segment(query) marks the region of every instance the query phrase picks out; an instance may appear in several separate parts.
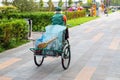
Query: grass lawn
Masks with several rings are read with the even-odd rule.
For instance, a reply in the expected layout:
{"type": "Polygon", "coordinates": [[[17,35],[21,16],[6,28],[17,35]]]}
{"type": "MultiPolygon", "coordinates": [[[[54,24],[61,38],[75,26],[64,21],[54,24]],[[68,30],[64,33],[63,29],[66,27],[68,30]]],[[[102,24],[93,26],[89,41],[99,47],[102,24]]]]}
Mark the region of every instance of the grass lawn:
{"type": "Polygon", "coordinates": [[[95,19],[99,17],[81,17],[83,18],[72,19],[67,21],[67,25],[68,24],[72,25],[67,27],[70,27],[68,28],[73,27],[84,23],[95,19]]]}

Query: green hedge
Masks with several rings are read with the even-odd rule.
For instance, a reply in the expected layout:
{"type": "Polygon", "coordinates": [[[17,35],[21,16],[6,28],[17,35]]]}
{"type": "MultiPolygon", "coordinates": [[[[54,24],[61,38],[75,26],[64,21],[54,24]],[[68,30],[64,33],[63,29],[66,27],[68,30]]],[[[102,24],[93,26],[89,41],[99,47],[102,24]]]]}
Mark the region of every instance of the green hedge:
{"type": "MultiPolygon", "coordinates": [[[[8,17],[8,19],[13,18],[19,18],[17,19],[23,18],[21,19],[25,18],[23,19],[27,18],[32,20],[33,22],[33,30],[36,31],[41,31],[45,29],[45,26],[49,25],[50,23],[51,25],[51,19],[54,14],[54,12],[33,12],[35,13],[31,12],[33,13],[14,13],[10,14],[6,17],[8,17]]],[[[85,16],[85,11],[84,10],[82,11],[76,11],[72,12],[62,13],[65,14],[67,16],[68,20],[70,19],[77,18],[85,16]]]]}
{"type": "Polygon", "coordinates": [[[33,30],[36,31],[40,31],[44,29],[45,27],[46,26],[51,23],[51,17],[55,14],[52,12],[37,12],[33,13],[14,13],[10,14],[6,17],[8,17],[8,19],[13,18],[22,19],[20,18],[25,19],[31,19],[33,22],[33,30]]]}
{"type": "Polygon", "coordinates": [[[16,44],[22,41],[27,40],[28,26],[27,28],[26,21],[24,20],[19,19],[21,20],[14,20],[16,19],[12,20],[7,20],[3,19],[5,20],[0,20],[0,49],[1,51],[4,47],[4,49],[8,49],[16,46],[16,44]]]}
{"type": "Polygon", "coordinates": [[[15,7],[11,5],[12,6],[0,6],[0,18],[4,18],[8,15],[10,14],[8,13],[13,13],[18,12],[18,9],[15,7]]]}
{"type": "Polygon", "coordinates": [[[78,11],[68,12],[66,13],[67,17],[68,20],[76,18],[85,17],[86,13],[86,11],[84,10],[80,11],[78,11]]]}

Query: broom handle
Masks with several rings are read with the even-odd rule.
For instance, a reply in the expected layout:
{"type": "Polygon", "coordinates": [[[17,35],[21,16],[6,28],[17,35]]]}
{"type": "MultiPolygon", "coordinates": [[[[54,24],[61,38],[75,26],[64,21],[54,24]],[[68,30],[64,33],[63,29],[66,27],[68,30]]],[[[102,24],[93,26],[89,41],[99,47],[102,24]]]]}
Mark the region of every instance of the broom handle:
{"type": "Polygon", "coordinates": [[[58,38],[56,36],[55,38],[44,43],[49,44],[50,43],[56,39],[58,38]]]}

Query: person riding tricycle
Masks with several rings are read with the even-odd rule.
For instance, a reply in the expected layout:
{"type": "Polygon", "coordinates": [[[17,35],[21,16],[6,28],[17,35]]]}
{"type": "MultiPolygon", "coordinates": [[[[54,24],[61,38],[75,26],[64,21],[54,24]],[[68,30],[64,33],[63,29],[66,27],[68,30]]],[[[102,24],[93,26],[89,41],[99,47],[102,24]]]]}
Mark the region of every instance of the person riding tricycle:
{"type": "Polygon", "coordinates": [[[35,48],[30,48],[31,51],[34,52],[34,61],[37,66],[41,66],[44,60],[44,58],[46,58],[47,56],[56,57],[62,56],[61,57],[62,67],[65,69],[67,69],[69,66],[71,58],[70,45],[68,40],[69,36],[68,32],[68,28],[66,27],[66,23],[67,19],[65,15],[61,14],[61,9],[62,8],[58,7],[57,6],[56,11],[52,18],[52,23],[53,24],[46,26],[45,30],[46,29],[45,33],[43,33],[43,34],[40,38],[35,41],[35,48]]]}

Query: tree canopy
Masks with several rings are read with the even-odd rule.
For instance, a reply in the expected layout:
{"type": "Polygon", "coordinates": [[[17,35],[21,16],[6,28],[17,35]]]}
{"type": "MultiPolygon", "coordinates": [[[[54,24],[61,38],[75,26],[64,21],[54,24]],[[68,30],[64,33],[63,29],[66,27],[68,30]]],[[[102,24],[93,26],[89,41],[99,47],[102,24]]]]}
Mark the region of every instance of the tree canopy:
{"type": "Polygon", "coordinates": [[[14,0],[13,3],[13,5],[17,7],[21,12],[28,11],[33,11],[37,9],[39,7],[35,4],[34,0],[14,0]]]}
{"type": "Polygon", "coordinates": [[[68,2],[69,7],[71,7],[71,6],[73,2],[74,1],[70,0],[68,2]]]}
{"type": "Polygon", "coordinates": [[[52,11],[54,7],[54,5],[52,1],[53,0],[49,0],[47,3],[49,6],[49,11],[52,11]]]}
{"type": "Polygon", "coordinates": [[[62,0],[59,0],[58,5],[60,7],[62,7],[63,3],[62,0]]]}

